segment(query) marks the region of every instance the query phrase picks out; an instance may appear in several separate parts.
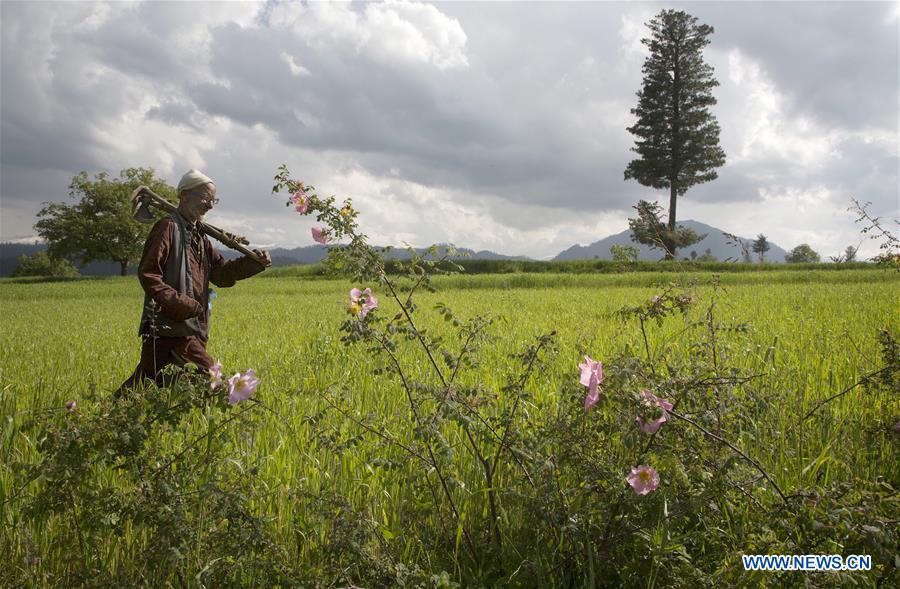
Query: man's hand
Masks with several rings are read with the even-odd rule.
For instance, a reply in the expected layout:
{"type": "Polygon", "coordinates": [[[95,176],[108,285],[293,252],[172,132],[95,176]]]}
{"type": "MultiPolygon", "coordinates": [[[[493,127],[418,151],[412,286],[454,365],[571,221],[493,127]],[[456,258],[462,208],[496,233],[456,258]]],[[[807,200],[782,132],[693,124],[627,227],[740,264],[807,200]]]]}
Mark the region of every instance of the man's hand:
{"type": "Polygon", "coordinates": [[[264,265],[267,267],[272,264],[272,260],[270,255],[267,250],[259,249],[253,249],[252,251],[262,260],[264,261],[264,265]]]}

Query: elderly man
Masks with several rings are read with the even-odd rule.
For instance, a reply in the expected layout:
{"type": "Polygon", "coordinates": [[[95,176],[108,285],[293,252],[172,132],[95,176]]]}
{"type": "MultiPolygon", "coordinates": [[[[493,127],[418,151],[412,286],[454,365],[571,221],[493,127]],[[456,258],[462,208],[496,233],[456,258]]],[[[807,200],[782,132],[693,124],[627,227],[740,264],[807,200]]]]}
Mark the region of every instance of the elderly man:
{"type": "MultiPolygon", "coordinates": [[[[177,188],[179,203],[176,212],[158,221],[150,231],[138,269],[138,277],[146,296],[139,331],[143,341],[140,362],[132,375],[120,388],[117,394],[140,383],[147,377],[161,384],[159,372],[169,364],[183,365],[190,362],[207,371],[215,364],[206,351],[209,314],[209,282],[221,287],[231,287],[237,281],[255,275],[266,268],[247,256],[227,262],[200,229],[198,222],[218,202],[215,183],[199,171],[192,168],[181,179],[177,188]]],[[[269,253],[261,250],[253,250],[263,259],[270,263],[269,253]]]]}

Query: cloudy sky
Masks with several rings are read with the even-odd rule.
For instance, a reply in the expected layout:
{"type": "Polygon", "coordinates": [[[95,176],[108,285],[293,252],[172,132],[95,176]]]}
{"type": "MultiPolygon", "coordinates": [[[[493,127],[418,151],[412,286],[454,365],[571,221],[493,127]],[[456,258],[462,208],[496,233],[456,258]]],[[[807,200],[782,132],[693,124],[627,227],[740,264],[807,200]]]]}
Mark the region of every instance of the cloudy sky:
{"type": "Polygon", "coordinates": [[[309,219],[293,215],[270,190],[278,164],[286,163],[294,175],[327,194],[354,198],[364,232],[376,243],[424,245],[438,242],[546,259],[576,243],[587,244],[625,229],[632,205],[640,198],[667,202],[667,196],[623,179],[633,140],[626,130],[640,85],[647,21],[663,8],[681,8],[716,28],[704,56],[721,84],[714,92],[727,162],[716,181],[692,188],[679,202],[678,219],[695,219],[747,237],[761,232],[786,250],[804,241],[826,256],[861,242],[849,198],[871,201],[874,214],[900,217],[900,6],[897,2],[459,3],[15,2],[1,2],[2,84],[0,88],[0,241],[30,239],[41,202],[66,200],[68,182],[78,171],[113,173],[131,166],[152,167],[173,185],[188,168],[198,167],[216,180],[222,201],[207,220],[248,236],[255,245],[293,247],[312,244],[309,219]]]}

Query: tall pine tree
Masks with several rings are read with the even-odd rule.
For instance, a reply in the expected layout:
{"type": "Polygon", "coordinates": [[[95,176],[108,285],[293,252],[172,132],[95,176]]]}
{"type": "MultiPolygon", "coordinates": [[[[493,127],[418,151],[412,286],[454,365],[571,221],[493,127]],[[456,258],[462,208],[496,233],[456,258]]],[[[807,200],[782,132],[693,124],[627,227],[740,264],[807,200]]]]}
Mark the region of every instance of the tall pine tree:
{"type": "Polygon", "coordinates": [[[716,179],[716,169],[725,163],[725,153],[719,146],[719,124],[708,108],[717,103],[711,92],[718,84],[713,75],[713,69],[703,61],[702,52],[714,30],[711,26],[697,23],[697,19],[681,11],[663,10],[647,24],[652,36],[641,40],[651,50],[642,67],[643,78],[642,89],[637,92],[638,106],[630,111],[638,121],[626,129],[636,137],[633,149],[640,157],[627,164],[624,179],[635,179],[642,185],[658,189],[669,189],[668,230],[676,231],[676,196],[683,195],[692,185],[716,179]]]}

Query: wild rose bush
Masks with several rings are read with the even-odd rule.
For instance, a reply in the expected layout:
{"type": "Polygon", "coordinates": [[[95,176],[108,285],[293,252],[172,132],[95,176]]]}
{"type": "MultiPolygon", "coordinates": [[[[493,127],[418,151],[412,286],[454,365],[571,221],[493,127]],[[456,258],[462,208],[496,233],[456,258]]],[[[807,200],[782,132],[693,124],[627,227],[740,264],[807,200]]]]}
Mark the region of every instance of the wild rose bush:
{"type": "MultiPolygon", "coordinates": [[[[42,585],[98,587],[123,586],[161,586],[171,581],[211,586],[299,584],[299,580],[282,549],[275,544],[264,519],[253,513],[249,499],[254,494],[256,466],[243,456],[235,456],[227,438],[236,431],[249,429],[257,403],[250,401],[260,382],[252,369],[224,380],[220,362],[207,374],[190,364],[184,369],[169,367],[164,372],[166,386],[158,387],[150,381],[116,398],[96,393],[68,401],[55,418],[36,420],[30,427],[39,441],[40,460],[17,464],[19,491],[4,502],[21,501],[22,511],[18,532],[26,539],[32,526],[56,526],[62,536],[56,538],[67,547],[64,578],[41,577],[38,566],[25,567],[5,580],[21,586],[42,585]],[[125,567],[114,571],[104,564],[101,548],[110,537],[122,537],[127,530],[134,538],[146,537],[146,545],[134,545],[125,567]],[[202,432],[191,436],[183,434],[186,424],[199,419],[206,424],[202,432]]],[[[42,556],[35,548],[31,564],[39,563],[42,556]]]]}
{"type": "MultiPolygon", "coordinates": [[[[717,289],[702,309],[695,285],[665,285],[648,301],[622,309],[623,328],[639,328],[645,349],[599,360],[583,349],[584,362],[572,366],[571,384],[560,392],[556,413],[536,412],[530,378],[556,353],[555,334],[536,334],[532,343],[515,356],[520,368],[499,391],[478,384],[478,345],[492,337],[493,317],[458,318],[447,304],[437,303],[436,310],[456,331],[456,337],[441,339],[417,317],[416,291],[431,288],[431,276],[455,269],[449,253],[432,247],[424,258],[410,248],[409,260],[388,264],[360,232],[352,202],[319,197],[314,188],[294,179],[282,165],[272,192],[287,192],[297,214],[316,216],[313,239],[329,247],[329,266],[352,277],[347,319],[340,328],[348,346],[364,346],[376,358],[374,373],[395,383],[406,399],[410,428],[387,417],[358,418],[342,401],[341,389],[321,392],[334,411],[357,426],[357,435],[371,437],[407,460],[389,462],[394,475],[418,491],[416,515],[401,524],[437,569],[457,570],[462,584],[529,586],[618,585],[728,585],[744,577],[740,553],[827,553],[826,546],[786,525],[796,513],[817,510],[801,489],[785,489],[758,459],[741,450],[742,427],[768,416],[754,395],[756,375],[741,375],[729,365],[748,326],[724,324],[716,316],[717,289]],[[681,321],[696,341],[686,357],[651,355],[652,327],[665,321],[681,321]],[[427,374],[401,362],[410,346],[416,347],[427,374]],[[752,518],[721,523],[738,512],[754,514],[752,518]],[[386,299],[396,311],[384,312],[386,299]]],[[[374,578],[350,553],[338,565],[356,583],[374,578]]],[[[372,529],[366,551],[391,554],[391,546],[372,529]]],[[[882,493],[867,495],[886,519],[882,493]]]]}

